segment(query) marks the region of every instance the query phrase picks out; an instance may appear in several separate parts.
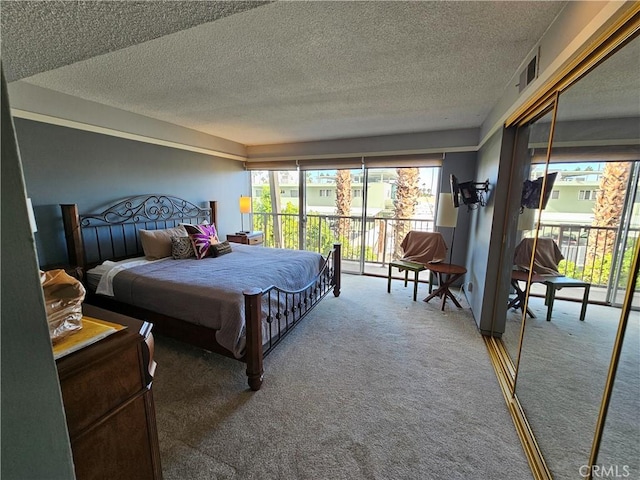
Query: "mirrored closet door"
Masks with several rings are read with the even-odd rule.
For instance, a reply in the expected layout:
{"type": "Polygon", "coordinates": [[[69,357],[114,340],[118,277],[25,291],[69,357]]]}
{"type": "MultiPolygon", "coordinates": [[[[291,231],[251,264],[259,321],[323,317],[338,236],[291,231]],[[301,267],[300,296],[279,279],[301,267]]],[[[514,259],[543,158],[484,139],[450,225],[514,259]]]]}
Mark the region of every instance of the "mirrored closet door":
{"type": "Polygon", "coordinates": [[[532,456],[538,458],[534,474],[538,478],[572,479],[579,478],[610,478],[601,473],[640,478],[640,421],[640,313],[640,285],[630,283],[637,265],[640,222],[638,175],[640,168],[640,23],[636,17],[631,33],[602,61],[594,62],[587,74],[581,74],[550,97],[517,126],[511,184],[508,230],[504,236],[512,242],[513,268],[509,280],[509,302],[505,318],[494,318],[494,340],[507,374],[513,412],[518,410],[523,416],[522,428],[530,433],[532,456]],[[518,208],[527,194],[525,184],[542,178],[538,209],[518,208]],[[557,270],[546,274],[576,279],[571,285],[558,289],[538,275],[537,264],[557,270]],[[517,247],[523,239],[528,239],[529,251],[517,247]],[[590,301],[584,309],[582,299],[586,291],[590,301]],[[548,293],[553,288],[554,301],[548,293]]]}

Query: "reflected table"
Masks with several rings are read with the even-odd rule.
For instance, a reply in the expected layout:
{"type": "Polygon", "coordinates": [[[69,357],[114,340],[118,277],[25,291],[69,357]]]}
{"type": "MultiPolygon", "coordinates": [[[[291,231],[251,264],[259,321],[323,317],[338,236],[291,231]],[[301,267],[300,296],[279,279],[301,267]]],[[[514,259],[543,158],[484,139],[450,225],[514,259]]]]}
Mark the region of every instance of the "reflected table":
{"type": "Polygon", "coordinates": [[[458,308],[463,308],[452,293],[449,288],[454,282],[467,272],[465,267],[453,264],[443,263],[431,263],[426,266],[433,273],[437,275],[439,288],[431,293],[431,294],[423,300],[428,303],[433,298],[438,297],[442,299],[441,310],[444,311],[447,298],[448,296],[458,308]]]}
{"type": "Polygon", "coordinates": [[[590,283],[568,277],[560,276],[554,276],[552,277],[545,277],[546,292],[545,303],[547,306],[547,315],[546,320],[550,322],[556,291],[566,287],[578,287],[584,288],[581,310],[579,319],[584,322],[591,284],[590,283]]]}
{"type": "MultiPolygon", "coordinates": [[[[557,276],[533,274],[531,279],[531,283],[541,283],[546,286],[545,301],[547,308],[546,320],[550,322],[556,291],[565,288],[571,288],[573,287],[584,288],[584,292],[582,300],[582,305],[579,319],[584,322],[591,283],[563,276],[557,276]]],[[[516,297],[508,303],[508,308],[519,308],[523,310],[528,286],[523,291],[519,286],[519,282],[524,282],[527,286],[528,278],[528,272],[517,270],[513,270],[511,276],[511,283],[516,293],[516,297]]],[[[536,318],[531,310],[527,307],[527,313],[533,318],[536,318]]]]}

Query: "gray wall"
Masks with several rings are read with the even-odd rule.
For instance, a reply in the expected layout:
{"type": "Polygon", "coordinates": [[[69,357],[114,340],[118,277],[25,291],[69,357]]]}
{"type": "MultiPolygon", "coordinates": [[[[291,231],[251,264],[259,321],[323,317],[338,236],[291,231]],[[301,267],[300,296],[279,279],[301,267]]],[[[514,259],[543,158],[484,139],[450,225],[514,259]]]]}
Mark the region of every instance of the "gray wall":
{"type": "Polygon", "coordinates": [[[283,160],[287,159],[302,160],[309,158],[336,158],[369,156],[374,157],[379,154],[392,155],[431,153],[439,153],[443,151],[466,151],[475,150],[479,139],[479,129],[475,128],[461,129],[365,137],[280,144],[247,146],[248,162],[256,161],[283,160]]]}
{"type": "MultiPolygon", "coordinates": [[[[446,153],[441,170],[441,180],[440,191],[444,193],[450,192],[450,175],[453,174],[462,181],[466,181],[477,180],[476,175],[476,170],[477,156],[476,152],[463,152],[459,153],[446,153]]],[[[457,226],[455,232],[455,241],[453,247],[453,252],[451,263],[458,265],[466,265],[469,259],[468,254],[468,241],[470,229],[470,220],[473,212],[468,212],[466,206],[460,206],[458,211],[457,226]]],[[[451,228],[439,228],[449,246],[451,242],[453,232],[451,228]]]]}
{"type": "Polygon", "coordinates": [[[0,475],[4,480],[41,479],[71,479],[75,478],[60,389],[51,344],[37,265],[34,241],[28,220],[24,181],[6,96],[4,75],[2,75],[2,100],[1,213],[2,217],[1,304],[1,449],[2,462],[0,475]]]}
{"type": "MultiPolygon", "coordinates": [[[[483,146],[478,153],[476,180],[480,181],[489,180],[490,190],[486,198],[486,206],[470,212],[470,229],[468,242],[467,283],[466,294],[478,327],[483,334],[489,333],[492,328],[496,305],[498,293],[506,292],[504,286],[497,284],[505,279],[499,274],[506,263],[501,254],[504,235],[511,178],[511,161],[514,136],[512,131],[501,131],[494,134],[483,146]]],[[[510,268],[512,262],[508,262],[510,268]]]]}
{"type": "Polygon", "coordinates": [[[96,212],[118,200],[132,195],[150,193],[171,194],[204,206],[210,200],[218,200],[218,228],[222,236],[240,229],[241,219],[238,207],[238,196],[249,194],[249,179],[242,162],[181,150],[22,119],[16,119],[16,132],[21,151],[27,192],[33,203],[38,230],[35,235],[40,265],[64,264],[67,260],[59,203],[77,203],[81,213],[96,212]]]}

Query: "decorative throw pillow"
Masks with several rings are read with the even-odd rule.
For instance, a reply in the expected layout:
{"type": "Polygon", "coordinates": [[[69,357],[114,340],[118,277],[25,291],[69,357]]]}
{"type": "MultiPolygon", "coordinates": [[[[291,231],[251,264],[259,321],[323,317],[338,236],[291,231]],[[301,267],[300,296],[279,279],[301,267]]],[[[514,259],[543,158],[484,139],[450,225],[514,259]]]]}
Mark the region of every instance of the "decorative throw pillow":
{"type": "Polygon", "coordinates": [[[172,243],[171,238],[177,236],[187,237],[187,232],[183,226],[179,226],[173,228],[154,230],[150,230],[140,229],[139,232],[141,242],[145,256],[149,259],[158,259],[171,256],[172,254],[172,243]]]}
{"type": "Polygon", "coordinates": [[[197,259],[201,259],[207,256],[211,245],[219,243],[216,230],[214,224],[209,224],[193,225],[185,224],[183,225],[187,232],[191,241],[197,259]]]}
{"type": "Polygon", "coordinates": [[[212,245],[211,246],[212,255],[213,257],[217,257],[232,252],[232,249],[228,241],[225,241],[220,243],[212,245]]]}
{"type": "Polygon", "coordinates": [[[171,237],[172,247],[172,257],[175,259],[185,259],[195,257],[195,252],[192,245],[191,240],[188,236],[184,236],[180,237],[171,237]]]}

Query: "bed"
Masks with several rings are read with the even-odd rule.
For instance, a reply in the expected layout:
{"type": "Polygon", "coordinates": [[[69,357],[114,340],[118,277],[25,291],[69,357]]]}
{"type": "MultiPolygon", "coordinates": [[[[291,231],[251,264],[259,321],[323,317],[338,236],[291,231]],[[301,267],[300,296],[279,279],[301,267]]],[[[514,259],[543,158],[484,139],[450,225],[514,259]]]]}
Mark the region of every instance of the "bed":
{"type": "Polygon", "coordinates": [[[260,390],[264,376],[263,360],[302,319],[331,291],[336,297],[340,295],[341,255],[340,244],[335,244],[328,254],[236,244],[231,244],[231,254],[200,258],[146,257],[141,237],[148,239],[150,235],[166,235],[178,228],[187,228],[191,225],[217,225],[217,204],[213,200],[206,209],[181,198],[168,195],[151,194],[132,197],[117,202],[98,213],[80,214],[76,204],[61,205],[69,261],[80,273],[87,290],[86,302],[120,313],[153,322],[154,331],[246,363],[249,388],[260,390]]]}

